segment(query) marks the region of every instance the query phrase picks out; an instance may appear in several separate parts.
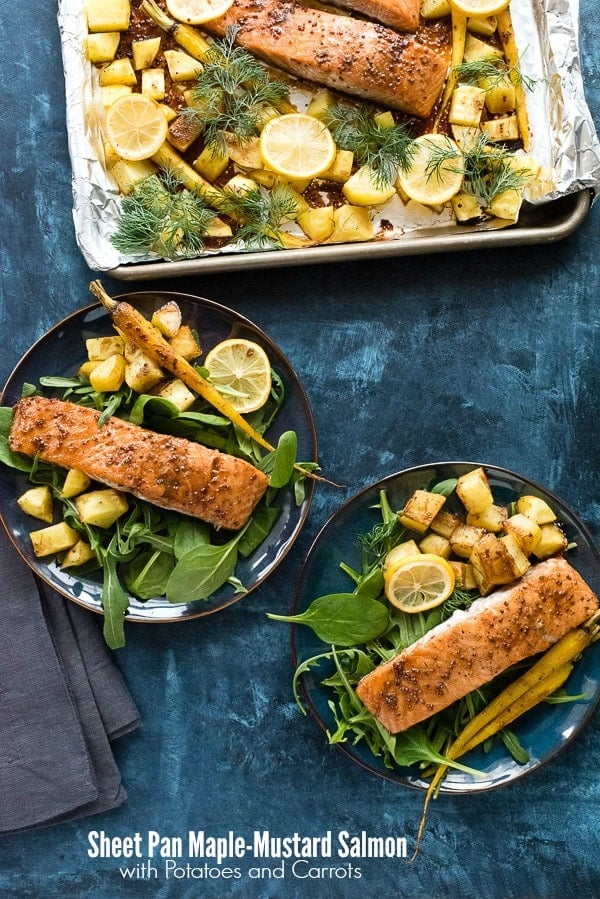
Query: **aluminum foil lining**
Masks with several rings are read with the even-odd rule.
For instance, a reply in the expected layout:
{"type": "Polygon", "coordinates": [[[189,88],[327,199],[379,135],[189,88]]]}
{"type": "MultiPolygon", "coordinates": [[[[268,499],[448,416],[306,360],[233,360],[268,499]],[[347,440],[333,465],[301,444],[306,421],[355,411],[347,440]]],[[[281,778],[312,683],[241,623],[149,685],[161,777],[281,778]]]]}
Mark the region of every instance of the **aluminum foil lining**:
{"type": "MultiPolygon", "coordinates": [[[[578,0],[521,0],[510,7],[523,72],[533,83],[533,89],[527,92],[527,104],[532,136],[531,154],[539,163],[552,169],[554,182],[552,191],[531,201],[545,203],[573,192],[588,188],[595,195],[600,189],[600,142],[585,99],[578,38],[579,14],[578,0]]],[[[94,270],[110,270],[124,264],[156,261],[156,257],[125,256],[116,251],[110,241],[121,202],[116,185],[102,165],[101,113],[96,69],[86,60],[84,47],[87,30],[83,0],[59,0],[58,15],[66,90],[66,110],[69,150],[72,165],[73,213],[76,239],[87,263],[94,270]]],[[[406,205],[394,197],[387,205],[371,209],[374,223],[386,219],[385,240],[400,240],[405,233],[452,226],[453,220],[450,211],[436,213],[412,202],[406,205]]],[[[309,100],[305,92],[300,91],[294,99],[301,110],[309,100]]],[[[204,254],[245,252],[242,247],[229,248],[204,254]]]]}

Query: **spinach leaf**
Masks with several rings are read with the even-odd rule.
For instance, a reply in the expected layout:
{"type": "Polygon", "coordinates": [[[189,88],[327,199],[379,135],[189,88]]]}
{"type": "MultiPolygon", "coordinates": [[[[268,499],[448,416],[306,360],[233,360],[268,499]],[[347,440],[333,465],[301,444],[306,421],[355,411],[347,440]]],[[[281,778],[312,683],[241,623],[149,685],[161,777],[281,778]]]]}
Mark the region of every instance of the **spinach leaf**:
{"type": "Polygon", "coordinates": [[[25,472],[30,472],[32,468],[32,460],[13,452],[10,448],[6,437],[0,434],[0,462],[14,469],[25,472]]]}
{"type": "Polygon", "coordinates": [[[173,530],[173,547],[176,559],[179,560],[189,552],[195,549],[199,546],[203,546],[210,543],[210,528],[206,523],[199,520],[188,517],[178,519],[173,530]]]}
{"type": "Polygon", "coordinates": [[[240,555],[246,558],[256,549],[261,545],[271,531],[281,512],[277,507],[260,504],[256,509],[241,539],[238,547],[240,555]]]}
{"type": "Polygon", "coordinates": [[[297,450],[297,434],[293,431],[286,431],[279,438],[273,460],[273,467],[270,474],[270,486],[274,488],[280,488],[285,486],[289,481],[293,473],[296,460],[297,450]]]}
{"type": "Polygon", "coordinates": [[[456,478],[451,478],[437,483],[431,488],[430,492],[442,495],[448,497],[454,490],[458,481],[456,478]]]}
{"type": "Polygon", "coordinates": [[[166,585],[175,565],[175,559],[172,553],[163,552],[155,550],[150,550],[137,554],[134,559],[123,567],[122,574],[123,582],[131,594],[142,600],[146,600],[164,595],[166,590],[166,585]]]}
{"type": "Polygon", "coordinates": [[[172,603],[184,603],[202,599],[206,599],[233,576],[238,557],[238,544],[244,531],[242,531],[230,541],[222,545],[200,545],[190,550],[179,559],[167,582],[166,589],[167,600],[172,603]]]}
{"type": "Polygon", "coordinates": [[[308,625],[322,641],[342,646],[352,646],[372,640],[382,635],[388,627],[389,619],[387,608],[381,603],[368,596],[362,596],[355,593],[339,593],[325,595],[314,600],[304,612],[296,615],[286,616],[266,613],[273,620],[308,625]]]}

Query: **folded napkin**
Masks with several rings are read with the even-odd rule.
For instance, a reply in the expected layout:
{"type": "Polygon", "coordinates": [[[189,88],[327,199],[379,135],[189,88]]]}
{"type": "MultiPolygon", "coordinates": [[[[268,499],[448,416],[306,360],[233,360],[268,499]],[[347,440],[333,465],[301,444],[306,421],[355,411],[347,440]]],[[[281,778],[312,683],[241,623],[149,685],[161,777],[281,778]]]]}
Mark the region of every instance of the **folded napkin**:
{"type": "Polygon", "coordinates": [[[0,532],[0,747],[0,834],[24,830],[106,811],[122,804],[127,796],[109,743],[139,726],[138,713],[121,674],[103,640],[100,617],[64,599],[37,579],[19,556],[1,527],[0,532]]]}

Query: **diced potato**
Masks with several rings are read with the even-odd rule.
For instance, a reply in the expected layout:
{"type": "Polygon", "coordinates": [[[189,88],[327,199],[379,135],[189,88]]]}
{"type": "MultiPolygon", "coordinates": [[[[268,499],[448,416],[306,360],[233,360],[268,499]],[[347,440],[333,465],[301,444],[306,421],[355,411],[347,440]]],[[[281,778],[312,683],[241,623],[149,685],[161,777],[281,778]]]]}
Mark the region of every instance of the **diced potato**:
{"type": "Polygon", "coordinates": [[[513,558],[509,549],[496,535],[487,532],[472,549],[469,560],[473,567],[474,576],[481,594],[485,595],[496,586],[511,583],[515,578],[513,558]]]}
{"type": "Polygon", "coordinates": [[[433,533],[429,533],[419,542],[419,548],[422,553],[429,553],[440,556],[448,560],[452,553],[452,548],[449,539],[445,538],[438,534],[433,533]]]}
{"type": "Polygon", "coordinates": [[[460,192],[451,198],[451,203],[457,222],[464,223],[476,221],[483,216],[483,210],[474,194],[464,192],[460,192]]]}
{"type": "Polygon", "coordinates": [[[176,335],[171,339],[170,343],[173,349],[181,356],[189,361],[197,358],[201,355],[202,351],[191,328],[187,325],[182,325],[176,335]]]}
{"type": "Polygon", "coordinates": [[[260,150],[260,142],[259,138],[250,139],[242,142],[238,139],[230,138],[226,140],[227,153],[230,159],[238,166],[243,169],[250,170],[260,169],[263,165],[260,150]]]}
{"type": "Polygon", "coordinates": [[[168,142],[182,153],[185,153],[198,138],[202,130],[202,124],[179,114],[169,125],[167,134],[168,142]]]}
{"type": "Polygon", "coordinates": [[[541,530],[539,525],[534,521],[522,513],[518,513],[507,518],[504,524],[504,529],[506,533],[511,534],[515,538],[523,552],[528,556],[532,554],[540,542],[541,536],[541,530]]]}
{"type": "Polygon", "coordinates": [[[39,530],[30,532],[30,537],[32,545],[33,551],[36,557],[41,557],[58,553],[63,552],[75,544],[79,538],[79,533],[68,525],[63,521],[39,530]]]}
{"type": "Polygon", "coordinates": [[[88,359],[92,361],[100,361],[105,360],[114,355],[124,354],[125,342],[122,336],[118,335],[93,338],[88,338],[85,342],[88,359]]]}
{"type": "Polygon", "coordinates": [[[158,102],[163,100],[165,96],[165,76],[164,71],[160,68],[154,67],[143,70],[141,76],[141,93],[145,96],[158,102]]]}
{"type": "Polygon", "coordinates": [[[177,302],[173,300],[164,304],[154,312],[151,319],[151,323],[167,338],[171,338],[175,336],[179,330],[182,324],[182,317],[181,310],[177,302]]]}
{"type": "Polygon", "coordinates": [[[556,521],[556,515],[547,502],[538,496],[526,494],[520,497],[517,501],[516,506],[517,512],[526,516],[535,522],[539,525],[552,523],[556,521]]]}
{"type": "Polygon", "coordinates": [[[510,556],[514,577],[519,578],[527,571],[530,566],[530,562],[527,556],[524,552],[513,534],[508,533],[501,537],[500,540],[510,556]]]}
{"type": "Polygon", "coordinates": [[[24,513],[47,523],[53,522],[53,497],[51,489],[48,485],[41,485],[29,489],[17,498],[17,503],[19,507],[24,513]]]}
{"type": "Polygon", "coordinates": [[[384,204],[395,194],[395,188],[393,184],[378,183],[377,176],[370,166],[362,166],[343,184],[342,191],[347,200],[356,206],[370,206],[384,204]]]}
{"type": "Polygon", "coordinates": [[[231,226],[220,218],[215,216],[214,218],[210,219],[205,228],[205,236],[208,238],[229,239],[233,236],[233,232],[231,226]]]}
{"type": "Polygon", "coordinates": [[[344,183],[351,177],[354,160],[354,155],[352,151],[343,149],[337,151],[334,161],[329,169],[321,176],[321,180],[332,181],[336,183],[344,183]]]}
{"type": "Polygon", "coordinates": [[[488,59],[501,59],[503,56],[502,50],[498,47],[493,46],[487,42],[480,39],[472,34],[467,32],[463,58],[465,62],[478,62],[488,59]]]}
{"type": "Polygon", "coordinates": [[[124,380],[130,388],[138,393],[148,393],[163,379],[164,375],[162,369],[149,357],[139,352],[134,358],[126,362],[125,369],[124,380]]]}
{"type": "Polygon", "coordinates": [[[167,65],[170,77],[173,82],[192,81],[202,72],[203,66],[198,60],[181,50],[173,49],[165,50],[164,55],[167,65]]]}
{"type": "Polygon", "coordinates": [[[230,161],[228,153],[219,153],[217,149],[209,145],[203,149],[197,158],[193,161],[192,165],[194,169],[211,183],[215,181],[226,169],[230,161]]]}
{"type": "Polygon", "coordinates": [[[138,82],[131,62],[129,58],[124,57],[116,60],[109,63],[100,70],[99,77],[99,83],[102,86],[119,85],[127,85],[134,86],[138,82]]]}
{"type": "Polygon", "coordinates": [[[96,558],[95,552],[86,541],[79,539],[66,553],[61,562],[60,569],[65,569],[81,565],[96,558]]]}
{"type": "Polygon", "coordinates": [[[121,158],[113,144],[104,139],[102,145],[104,156],[103,162],[105,167],[108,169],[112,168],[121,158]]]}
{"type": "Polygon", "coordinates": [[[437,514],[431,523],[430,527],[433,532],[449,539],[458,526],[463,523],[459,515],[455,513],[442,508],[437,514]]]}
{"type": "Polygon", "coordinates": [[[374,114],[373,119],[378,126],[382,128],[391,128],[395,127],[395,120],[393,114],[390,110],[385,111],[374,114]]]}
{"type": "Polygon", "coordinates": [[[485,105],[488,111],[493,115],[504,115],[513,111],[516,106],[516,91],[515,86],[508,75],[501,78],[483,78],[479,80],[478,84],[485,92],[485,105]]]}
{"type": "Polygon", "coordinates": [[[129,506],[125,495],[111,488],[105,488],[81,494],[75,498],[75,504],[79,518],[83,523],[104,528],[108,528],[128,510],[129,506]]]}
{"type": "Polygon", "coordinates": [[[565,551],[568,545],[567,539],[560,527],[554,523],[540,524],[540,529],[541,533],[540,540],[532,554],[539,559],[544,559],[565,551]]]}
{"type": "Polygon", "coordinates": [[[399,562],[408,557],[420,554],[421,551],[415,540],[408,540],[396,545],[386,555],[383,564],[383,570],[384,574],[399,562]]]}
{"type": "Polygon", "coordinates": [[[241,174],[236,174],[226,183],[225,188],[238,196],[243,196],[257,189],[257,183],[251,178],[241,174]]]}
{"type": "Polygon", "coordinates": [[[372,240],[373,236],[373,226],[367,208],[350,205],[344,205],[334,209],[334,230],[328,242],[333,243],[358,242],[372,240]]]}
{"type": "Polygon", "coordinates": [[[89,477],[84,473],[77,469],[69,469],[65,478],[61,492],[62,497],[67,498],[72,498],[83,492],[89,488],[91,481],[89,477]]]}
{"type": "Polygon", "coordinates": [[[91,372],[100,364],[100,360],[88,360],[82,364],[77,371],[77,375],[83,378],[89,379],[91,372]]]}
{"type": "Polygon", "coordinates": [[[170,106],[165,103],[158,103],[158,104],[162,111],[168,123],[171,123],[177,116],[176,111],[170,106]]]}
{"type": "Polygon", "coordinates": [[[476,589],[477,585],[474,574],[472,565],[467,562],[461,562],[453,560],[448,561],[454,572],[456,587],[468,591],[476,589]]]}
{"type": "Polygon", "coordinates": [[[322,89],[314,94],[306,110],[306,114],[313,116],[321,120],[326,119],[328,113],[330,109],[336,102],[335,96],[327,89],[322,89]]]}
{"type": "Polygon", "coordinates": [[[431,19],[435,19],[451,15],[451,6],[449,0],[421,0],[420,9],[421,17],[428,20],[431,19]]]}
{"type": "Polygon", "coordinates": [[[489,506],[493,504],[493,494],[483,467],[478,467],[459,477],[456,487],[456,493],[468,512],[473,513],[481,512],[489,506]]]}
{"type": "Polygon", "coordinates": [[[89,380],[91,385],[97,393],[113,392],[118,391],[122,385],[125,379],[125,375],[126,363],[123,355],[113,355],[99,363],[89,375],[89,380]]]}
{"type": "Polygon", "coordinates": [[[451,125],[457,125],[469,127],[474,127],[479,125],[486,100],[486,92],[483,88],[472,85],[464,84],[459,84],[454,90],[452,94],[448,120],[451,125]]]}
{"type": "Polygon", "coordinates": [[[157,167],[151,160],[129,161],[121,159],[110,168],[110,173],[115,180],[122,194],[126,195],[130,194],[139,183],[157,171],[157,167]]]}
{"type": "Polygon", "coordinates": [[[487,532],[482,528],[460,523],[449,538],[453,553],[461,558],[469,558],[473,548],[487,532]]]}
{"type": "Polygon", "coordinates": [[[282,114],[276,107],[265,104],[257,113],[257,126],[260,131],[267,123],[273,119],[278,117],[282,114]]]}
{"type": "Polygon", "coordinates": [[[446,497],[440,494],[424,490],[417,489],[408,500],[399,516],[399,521],[404,527],[422,534],[427,530],[446,501],[446,497]]]}
{"type": "Polygon", "coordinates": [[[114,85],[109,85],[101,86],[100,89],[102,103],[105,109],[107,109],[118,99],[123,96],[131,94],[133,91],[132,85],[116,84],[114,85]]]}
{"type": "Polygon", "coordinates": [[[501,142],[514,141],[519,139],[519,132],[518,121],[516,115],[509,115],[487,120],[481,124],[481,129],[490,142],[501,142]]]}
{"type": "Polygon", "coordinates": [[[89,32],[101,32],[124,31],[128,29],[130,20],[130,0],[86,0],[85,8],[89,32]]]}
{"type": "Polygon", "coordinates": [[[476,34],[481,37],[490,37],[497,31],[497,21],[496,16],[469,16],[467,19],[467,28],[469,32],[476,34]]]}
{"type": "Polygon", "coordinates": [[[494,217],[511,222],[516,222],[518,218],[523,198],[522,190],[508,189],[497,194],[492,200],[486,208],[487,212],[494,217]]]}
{"type": "Polygon", "coordinates": [[[324,206],[320,207],[309,208],[300,214],[297,219],[298,223],[304,232],[310,239],[320,243],[329,239],[333,232],[334,228],[334,206],[324,206]]]}
{"type": "Polygon", "coordinates": [[[504,524],[507,518],[507,511],[505,507],[492,503],[480,512],[469,512],[467,515],[467,524],[482,527],[487,531],[498,533],[503,530],[504,524]]]}
{"type": "Polygon", "coordinates": [[[170,401],[182,412],[188,410],[195,402],[195,396],[181,380],[176,379],[169,382],[159,390],[159,396],[170,401]]]}
{"type": "Polygon", "coordinates": [[[161,41],[161,37],[154,37],[145,39],[132,41],[132,57],[134,69],[139,70],[150,68],[153,64],[160,47],[161,41]]]}
{"type": "Polygon", "coordinates": [[[99,32],[92,34],[88,34],[85,41],[86,55],[89,61],[95,64],[100,64],[110,62],[114,59],[120,42],[120,32],[99,32]]]}

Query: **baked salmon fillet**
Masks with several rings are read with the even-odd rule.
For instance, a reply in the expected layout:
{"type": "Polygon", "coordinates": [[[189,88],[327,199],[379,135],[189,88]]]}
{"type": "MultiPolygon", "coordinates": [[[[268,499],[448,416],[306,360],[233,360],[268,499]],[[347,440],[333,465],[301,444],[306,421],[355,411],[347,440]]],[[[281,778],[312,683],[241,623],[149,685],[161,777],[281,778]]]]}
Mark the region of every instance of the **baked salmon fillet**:
{"type": "Polygon", "coordinates": [[[488,682],[514,664],[545,650],[570,630],[588,619],[598,607],[598,599],[592,590],[565,559],[558,557],[536,564],[514,585],[475,601],[467,611],[460,610],[389,661],[379,666],[361,680],[357,687],[357,694],[370,712],[392,733],[400,732],[442,710],[471,691],[488,682]]]}
{"type": "Polygon", "coordinates": [[[121,491],[130,493],[155,505],[201,519],[219,528],[238,530],[246,523],[268,486],[268,477],[246,461],[182,438],[156,433],[113,416],[100,427],[98,411],[56,399],[29,397],[16,403],[9,439],[10,450],[68,468],[78,469],[93,479],[121,491]]]}
{"type": "Polygon", "coordinates": [[[233,4],[223,16],[203,24],[203,30],[222,38],[229,27],[237,29],[235,42],[274,65],[298,77],[422,118],[429,116],[440,94],[447,75],[448,61],[446,55],[422,43],[413,35],[403,35],[383,25],[306,7],[293,0],[234,0],[233,4]]]}
{"type": "Polygon", "coordinates": [[[333,0],[334,5],[344,9],[348,9],[404,32],[415,32],[420,22],[420,0],[333,0]]]}

